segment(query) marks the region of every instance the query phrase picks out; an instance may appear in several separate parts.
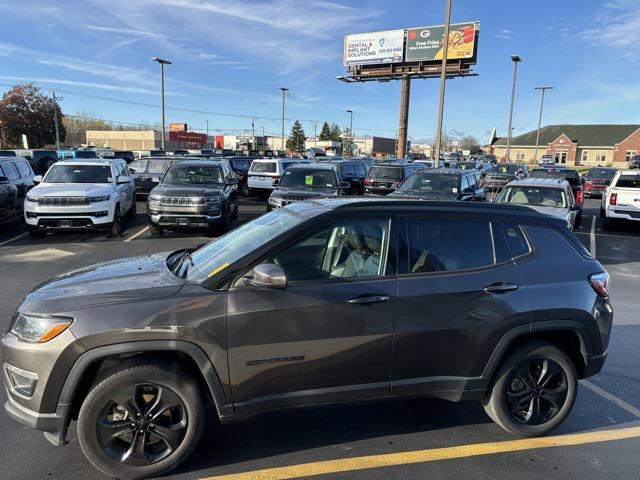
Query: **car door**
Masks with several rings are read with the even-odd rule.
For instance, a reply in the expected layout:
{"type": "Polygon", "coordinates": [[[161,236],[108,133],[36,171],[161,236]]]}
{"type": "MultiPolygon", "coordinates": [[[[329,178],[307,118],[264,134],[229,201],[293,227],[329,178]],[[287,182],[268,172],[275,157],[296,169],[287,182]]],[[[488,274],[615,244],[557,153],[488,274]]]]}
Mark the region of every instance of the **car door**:
{"type": "Polygon", "coordinates": [[[277,263],[285,270],[288,283],[285,289],[273,289],[234,285],[228,292],[228,340],[229,370],[236,412],[241,413],[288,405],[312,404],[321,402],[364,399],[389,396],[392,336],[396,308],[395,239],[391,217],[379,215],[373,218],[341,220],[316,228],[305,237],[266,257],[259,263],[277,263]]]}
{"type": "Polygon", "coordinates": [[[407,217],[403,219],[399,268],[398,305],[394,346],[392,395],[401,395],[482,388],[481,376],[495,345],[506,331],[513,327],[530,322],[529,303],[527,287],[509,254],[500,224],[484,218],[459,218],[435,214],[429,217],[407,217]]]}
{"type": "Polygon", "coordinates": [[[126,162],[117,163],[119,171],[119,175],[120,175],[128,180],[128,183],[121,184],[123,195],[128,209],[130,209],[134,201],[135,201],[134,196],[135,188],[133,180],[130,175],[126,162]]]}

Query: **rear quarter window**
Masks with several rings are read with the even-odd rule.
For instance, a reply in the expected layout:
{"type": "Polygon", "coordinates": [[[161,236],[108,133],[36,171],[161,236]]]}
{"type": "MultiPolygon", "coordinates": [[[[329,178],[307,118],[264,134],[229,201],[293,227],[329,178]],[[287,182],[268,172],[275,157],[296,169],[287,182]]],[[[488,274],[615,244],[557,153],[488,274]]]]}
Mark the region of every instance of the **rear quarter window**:
{"type": "Polygon", "coordinates": [[[503,232],[509,251],[511,258],[516,258],[528,254],[531,250],[529,243],[520,226],[513,224],[503,224],[502,227],[503,232]]]}
{"type": "MultiPolygon", "coordinates": [[[[590,256],[585,247],[576,239],[574,243],[562,233],[552,226],[530,225],[522,225],[535,250],[538,254],[542,255],[544,264],[552,268],[557,275],[561,275],[561,272],[568,272],[575,271],[576,262],[590,256]]],[[[567,230],[566,235],[573,235],[567,230]]]]}

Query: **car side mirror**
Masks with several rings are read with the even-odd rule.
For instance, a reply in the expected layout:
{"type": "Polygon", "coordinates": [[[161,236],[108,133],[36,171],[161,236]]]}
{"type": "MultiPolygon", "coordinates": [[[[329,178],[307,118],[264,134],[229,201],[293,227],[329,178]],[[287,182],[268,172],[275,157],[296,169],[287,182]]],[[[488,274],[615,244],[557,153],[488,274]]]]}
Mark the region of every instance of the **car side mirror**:
{"type": "Polygon", "coordinates": [[[136,170],[135,169],[129,168],[129,172],[132,174],[136,174],[136,170]]]}
{"type": "Polygon", "coordinates": [[[580,205],[576,203],[575,203],[571,205],[570,210],[573,211],[579,211],[580,209],[580,205]]]}
{"type": "Polygon", "coordinates": [[[279,265],[272,263],[265,263],[255,266],[249,274],[243,278],[243,283],[248,286],[267,288],[285,289],[287,285],[287,280],[285,272],[279,265]]]}
{"type": "Polygon", "coordinates": [[[9,183],[9,181],[7,177],[5,176],[0,176],[0,183],[9,183]]]}
{"type": "Polygon", "coordinates": [[[348,182],[341,182],[340,187],[340,189],[342,189],[346,190],[351,188],[351,184],[348,182]]]}
{"type": "Polygon", "coordinates": [[[34,184],[38,184],[42,182],[43,178],[42,175],[38,175],[33,177],[32,181],[34,184]]]}
{"type": "Polygon", "coordinates": [[[227,179],[226,184],[229,185],[238,185],[238,179],[236,178],[231,177],[227,179]]]}
{"type": "Polygon", "coordinates": [[[580,181],[582,185],[583,184],[584,185],[586,180],[585,179],[584,177],[580,177],[580,181]]]}
{"type": "Polygon", "coordinates": [[[119,175],[117,178],[116,183],[119,184],[125,184],[130,183],[130,178],[122,175],[119,175]]]}

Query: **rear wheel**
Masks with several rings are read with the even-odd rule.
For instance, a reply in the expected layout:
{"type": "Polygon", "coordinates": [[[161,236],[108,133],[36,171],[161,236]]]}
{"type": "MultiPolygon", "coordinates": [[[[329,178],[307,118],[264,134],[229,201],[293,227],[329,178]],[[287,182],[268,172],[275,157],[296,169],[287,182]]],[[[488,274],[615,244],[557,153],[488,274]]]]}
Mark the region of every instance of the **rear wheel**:
{"type": "Polygon", "coordinates": [[[138,364],[131,362],[122,365],[93,388],[86,397],[79,412],[77,428],[80,447],[90,463],[104,474],[121,479],[135,479],[156,476],[174,469],[190,454],[197,444],[203,431],[204,413],[203,399],[196,382],[193,378],[169,366],[152,363],[138,364]]]}
{"type": "Polygon", "coordinates": [[[533,342],[513,352],[501,366],[490,392],[490,396],[485,406],[486,413],[501,427],[514,434],[527,437],[544,435],[561,424],[569,414],[575,401],[577,389],[577,376],[574,365],[566,354],[551,344],[540,342],[533,342]]]}

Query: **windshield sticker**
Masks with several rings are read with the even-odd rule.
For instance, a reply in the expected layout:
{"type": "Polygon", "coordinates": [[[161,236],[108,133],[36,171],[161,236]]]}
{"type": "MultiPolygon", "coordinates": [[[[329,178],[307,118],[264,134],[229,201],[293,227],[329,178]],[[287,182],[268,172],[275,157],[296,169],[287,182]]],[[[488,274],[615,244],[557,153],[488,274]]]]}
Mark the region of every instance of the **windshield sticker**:
{"type": "Polygon", "coordinates": [[[455,193],[459,192],[458,191],[458,189],[454,187],[453,189],[452,187],[452,192],[455,193]]]}
{"type": "Polygon", "coordinates": [[[309,186],[313,186],[313,175],[305,175],[305,185],[309,186]]]}
{"type": "Polygon", "coordinates": [[[226,262],[222,264],[209,273],[207,277],[210,278],[228,267],[230,263],[226,262]]]}
{"type": "Polygon", "coordinates": [[[507,173],[507,167],[502,167],[502,173],[507,173]]]}

